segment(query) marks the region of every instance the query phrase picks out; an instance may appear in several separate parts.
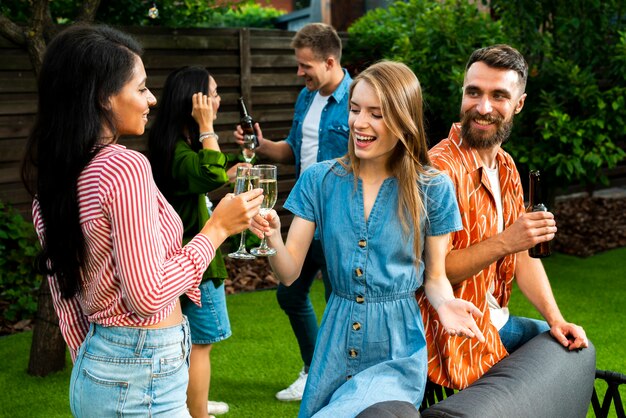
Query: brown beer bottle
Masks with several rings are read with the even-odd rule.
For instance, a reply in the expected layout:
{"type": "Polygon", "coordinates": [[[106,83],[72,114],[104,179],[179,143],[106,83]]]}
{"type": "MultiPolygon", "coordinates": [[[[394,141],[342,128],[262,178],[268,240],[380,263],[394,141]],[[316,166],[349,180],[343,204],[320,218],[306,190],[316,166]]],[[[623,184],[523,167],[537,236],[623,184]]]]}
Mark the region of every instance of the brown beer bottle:
{"type": "MultiPolygon", "coordinates": [[[[526,212],[548,211],[546,207],[541,201],[540,188],[540,172],[537,170],[531,170],[529,174],[529,203],[526,209],[526,212]]],[[[549,256],[551,252],[549,240],[536,245],[528,250],[531,257],[536,258],[543,258],[549,256]]]]}
{"type": "Polygon", "coordinates": [[[259,146],[258,138],[257,138],[254,127],[254,120],[248,113],[243,97],[238,98],[238,106],[240,114],[240,125],[243,131],[244,143],[243,145],[245,149],[253,150],[259,146]]]}

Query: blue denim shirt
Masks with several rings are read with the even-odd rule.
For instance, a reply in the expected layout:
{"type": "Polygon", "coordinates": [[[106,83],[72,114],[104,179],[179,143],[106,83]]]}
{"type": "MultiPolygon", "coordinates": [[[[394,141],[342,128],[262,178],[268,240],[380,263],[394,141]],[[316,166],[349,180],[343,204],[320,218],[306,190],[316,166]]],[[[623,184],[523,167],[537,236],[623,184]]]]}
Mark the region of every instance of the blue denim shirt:
{"type": "MultiPolygon", "coordinates": [[[[348,101],[349,89],[352,79],[344,68],[344,76],[342,81],[329,98],[327,103],[322,112],[319,128],[319,145],[317,157],[318,162],[340,157],[347,154],[349,133],[348,119],[349,105],[348,101]]],[[[296,178],[300,177],[301,169],[301,148],[303,136],[302,129],[302,124],[317,90],[312,92],[303,87],[296,102],[293,123],[286,141],[292,149],[295,158],[296,178]]]]}

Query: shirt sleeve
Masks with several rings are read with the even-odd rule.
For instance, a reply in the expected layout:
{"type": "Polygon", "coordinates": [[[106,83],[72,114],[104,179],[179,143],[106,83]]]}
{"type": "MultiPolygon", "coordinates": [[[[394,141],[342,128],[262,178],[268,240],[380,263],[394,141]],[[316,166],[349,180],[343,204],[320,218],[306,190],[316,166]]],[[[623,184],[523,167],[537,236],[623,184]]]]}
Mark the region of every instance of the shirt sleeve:
{"type": "Polygon", "coordinates": [[[175,191],[178,195],[182,193],[189,194],[203,194],[214,190],[228,182],[228,177],[226,173],[225,167],[227,163],[227,158],[223,153],[213,150],[203,149],[197,152],[192,149],[182,141],[179,141],[176,146],[172,164],[172,173],[177,184],[181,186],[175,191]]]}
{"type": "Polygon", "coordinates": [[[103,211],[109,217],[112,230],[112,245],[115,261],[116,274],[119,278],[126,300],[137,315],[147,318],[156,314],[186,291],[199,285],[204,271],[215,254],[215,248],[206,236],[199,234],[184,247],[179,247],[182,240],[182,222],[169,205],[161,205],[157,198],[159,192],[153,180],[149,163],[143,155],[135,152],[124,152],[111,157],[102,174],[101,195],[103,211]]]}
{"type": "Polygon", "coordinates": [[[442,235],[463,229],[459,210],[453,185],[449,177],[444,173],[438,173],[428,179],[424,184],[424,203],[427,215],[426,227],[425,234],[431,236],[442,235]]]}

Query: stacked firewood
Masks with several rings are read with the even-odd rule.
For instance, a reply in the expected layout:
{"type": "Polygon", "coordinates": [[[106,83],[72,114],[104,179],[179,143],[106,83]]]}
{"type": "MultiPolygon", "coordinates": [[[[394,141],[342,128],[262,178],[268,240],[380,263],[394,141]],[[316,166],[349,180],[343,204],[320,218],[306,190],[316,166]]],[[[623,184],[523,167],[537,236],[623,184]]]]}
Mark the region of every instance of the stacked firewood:
{"type": "Polygon", "coordinates": [[[596,253],[615,248],[626,246],[626,198],[622,194],[614,196],[593,197],[581,196],[557,200],[553,211],[556,218],[558,231],[553,246],[553,250],[563,253],[584,257],[590,256],[596,253]]]}
{"type": "Polygon", "coordinates": [[[230,294],[269,288],[275,288],[278,284],[278,280],[274,277],[266,257],[258,257],[253,260],[234,260],[224,256],[229,278],[224,281],[226,294],[230,294]]]}

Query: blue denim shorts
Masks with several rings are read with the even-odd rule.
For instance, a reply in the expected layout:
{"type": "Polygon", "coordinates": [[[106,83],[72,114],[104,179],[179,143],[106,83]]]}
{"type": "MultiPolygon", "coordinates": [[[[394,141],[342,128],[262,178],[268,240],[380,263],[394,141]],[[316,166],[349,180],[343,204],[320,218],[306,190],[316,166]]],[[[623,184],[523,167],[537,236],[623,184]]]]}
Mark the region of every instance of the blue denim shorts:
{"type": "Polygon", "coordinates": [[[187,298],[183,296],[182,310],[187,317],[189,322],[191,334],[191,340],[193,344],[212,344],[228,338],[232,335],[231,327],[227,310],[224,286],[223,284],[216,288],[211,280],[207,280],[200,285],[202,307],[199,307],[187,298]]]}
{"type": "Polygon", "coordinates": [[[188,322],[184,320],[180,325],[157,329],[146,329],[127,327],[105,327],[92,323],[85,340],[81,346],[72,371],[70,383],[70,406],[73,415],[79,417],[138,416],[190,417],[186,407],[186,391],[188,380],[190,341],[188,322]]]}

